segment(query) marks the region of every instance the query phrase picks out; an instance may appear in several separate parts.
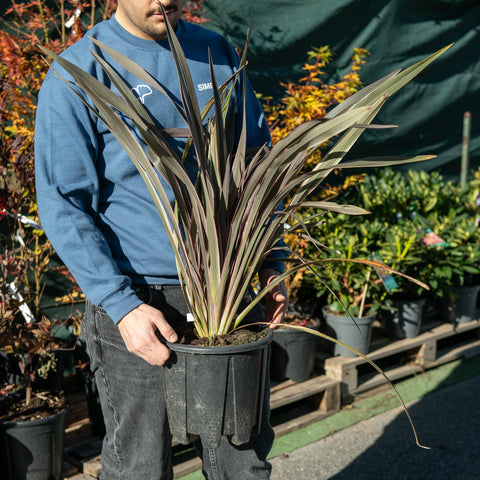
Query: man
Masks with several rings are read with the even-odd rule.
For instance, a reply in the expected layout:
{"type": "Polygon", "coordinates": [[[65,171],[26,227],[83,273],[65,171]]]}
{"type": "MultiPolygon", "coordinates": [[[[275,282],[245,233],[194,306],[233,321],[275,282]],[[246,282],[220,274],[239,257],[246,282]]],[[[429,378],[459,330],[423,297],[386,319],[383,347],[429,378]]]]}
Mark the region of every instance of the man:
{"type": "MultiPolygon", "coordinates": [[[[175,327],[184,322],[187,310],[178,280],[173,253],[150,195],[135,167],[114,137],[54,72],[49,71],[39,95],[35,137],[37,191],[41,222],[54,247],[77,281],[87,298],[83,329],[95,373],[107,430],[102,449],[102,480],[156,480],[173,478],[171,460],[171,442],[162,390],[162,368],[171,353],[158,336],[172,342],[178,341],[175,327]]],[[[239,63],[233,48],[219,35],[181,20],[183,2],[179,0],[119,0],[115,16],[97,25],[88,34],[137,62],[175,96],[180,99],[177,77],[166,37],[166,27],[159,3],[163,5],[189,62],[201,107],[212,95],[208,62],[208,48],[212,53],[218,83],[227,80],[239,63]]],[[[203,450],[203,470],[208,479],[269,479],[270,465],[265,460],[273,439],[272,430],[267,419],[260,435],[244,446],[236,447],[223,438],[219,448],[203,450]]],[[[182,118],[165,97],[113,62],[116,68],[161,128],[185,128],[182,118]]],[[[248,147],[259,147],[269,141],[269,132],[260,107],[249,85],[246,100],[248,147]]],[[[87,36],[63,52],[65,57],[113,89],[108,79],[88,49],[98,50],[87,36]]],[[[266,298],[266,320],[279,323],[287,304],[285,288],[282,284],[266,298]]],[[[263,284],[272,280],[282,267],[273,260],[264,266],[259,275],[263,284]]],[[[181,152],[185,138],[171,138],[171,144],[181,152]]],[[[62,77],[68,75],[55,66],[62,77]]]]}

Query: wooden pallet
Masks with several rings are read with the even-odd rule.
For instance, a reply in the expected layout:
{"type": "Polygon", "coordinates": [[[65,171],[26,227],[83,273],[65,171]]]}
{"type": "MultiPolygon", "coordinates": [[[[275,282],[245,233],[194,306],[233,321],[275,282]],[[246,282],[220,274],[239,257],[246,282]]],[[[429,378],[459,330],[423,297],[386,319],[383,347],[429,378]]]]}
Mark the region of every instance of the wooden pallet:
{"type": "Polygon", "coordinates": [[[290,380],[276,385],[271,388],[271,395],[270,404],[272,412],[271,417],[274,428],[275,434],[278,437],[322,419],[336,412],[340,409],[341,402],[340,389],[340,382],[324,375],[319,375],[303,382],[295,383],[290,380]]]}
{"type": "MultiPolygon", "coordinates": [[[[432,368],[456,359],[480,354],[480,320],[475,320],[467,323],[449,324],[441,324],[422,333],[415,338],[389,342],[385,345],[378,348],[374,348],[367,354],[368,358],[376,363],[385,373],[391,381],[398,380],[427,369],[432,368]]],[[[379,374],[362,357],[349,358],[337,356],[324,359],[325,375],[342,383],[342,397],[355,393],[361,393],[385,384],[385,378],[379,374]]]]}
{"type": "MultiPolygon", "coordinates": [[[[324,375],[320,375],[303,382],[296,383],[289,380],[275,385],[271,389],[271,415],[275,433],[277,437],[322,419],[338,411],[341,403],[340,390],[340,382],[324,375]]],[[[101,472],[100,441],[96,440],[82,445],[77,439],[75,443],[75,436],[79,436],[85,426],[80,420],[66,429],[70,438],[66,450],[65,459],[70,471],[76,469],[73,474],[63,477],[72,480],[86,480],[99,477],[101,472]]],[[[201,468],[201,460],[195,456],[174,464],[174,476],[178,478],[191,472],[201,468]]],[[[174,438],[174,447],[178,445],[174,438]]]]}

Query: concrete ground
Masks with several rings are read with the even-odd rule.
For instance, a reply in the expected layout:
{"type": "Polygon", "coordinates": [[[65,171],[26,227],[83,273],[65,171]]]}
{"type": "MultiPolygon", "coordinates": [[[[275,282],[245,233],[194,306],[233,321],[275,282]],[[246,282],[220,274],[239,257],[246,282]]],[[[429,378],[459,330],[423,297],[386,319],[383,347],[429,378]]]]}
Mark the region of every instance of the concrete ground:
{"type": "Polygon", "coordinates": [[[480,375],[436,391],[407,405],[422,443],[432,449],[428,450],[416,446],[410,426],[400,406],[358,423],[318,441],[272,459],[273,471],[271,480],[289,480],[293,479],[318,480],[480,480],[480,375]]]}

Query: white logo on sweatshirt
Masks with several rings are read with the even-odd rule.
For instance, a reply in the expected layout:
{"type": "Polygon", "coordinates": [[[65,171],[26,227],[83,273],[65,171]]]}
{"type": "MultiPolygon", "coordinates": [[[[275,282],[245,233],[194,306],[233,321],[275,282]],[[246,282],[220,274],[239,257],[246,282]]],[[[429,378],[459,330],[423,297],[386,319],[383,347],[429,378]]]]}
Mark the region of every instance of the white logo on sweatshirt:
{"type": "Polygon", "coordinates": [[[143,104],[145,103],[144,101],[145,97],[152,94],[152,90],[150,86],[142,84],[134,88],[132,88],[132,90],[137,96],[141,103],[143,104]]]}
{"type": "Polygon", "coordinates": [[[200,83],[197,85],[198,91],[211,90],[212,90],[212,82],[207,82],[209,83],[200,83]]]}

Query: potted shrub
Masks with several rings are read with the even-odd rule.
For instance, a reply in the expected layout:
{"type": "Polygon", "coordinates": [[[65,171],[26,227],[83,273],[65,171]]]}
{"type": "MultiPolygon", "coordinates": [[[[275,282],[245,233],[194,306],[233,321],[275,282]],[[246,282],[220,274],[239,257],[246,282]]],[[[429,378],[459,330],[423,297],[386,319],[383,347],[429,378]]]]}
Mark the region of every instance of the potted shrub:
{"type": "MultiPolygon", "coordinates": [[[[62,373],[58,351],[61,342],[53,336],[61,323],[59,319],[51,320],[40,316],[40,300],[45,285],[44,277],[49,267],[49,261],[53,252],[38,224],[34,212],[34,192],[31,143],[25,138],[6,135],[2,116],[0,131],[0,156],[2,171],[0,179],[0,237],[2,244],[0,255],[0,352],[7,365],[0,380],[0,462],[3,478],[9,480],[43,478],[60,479],[63,463],[63,445],[65,409],[65,399],[60,390],[62,373]]],[[[0,107],[0,117],[3,110],[3,103],[0,107]]]]}
{"type": "MultiPolygon", "coordinates": [[[[408,281],[403,277],[395,277],[396,281],[385,299],[384,307],[381,311],[382,317],[386,317],[387,332],[392,337],[414,336],[418,330],[417,322],[423,309],[422,305],[426,300],[442,299],[440,314],[453,310],[453,302],[442,303],[453,293],[446,293],[444,287],[456,278],[466,264],[466,270],[474,271],[475,267],[470,259],[467,264],[458,263],[450,256],[449,243],[444,240],[452,226],[452,219],[475,211],[473,194],[470,190],[462,191],[452,182],[446,182],[438,172],[430,172],[410,170],[406,172],[397,171],[386,168],[373,175],[367,175],[352,188],[345,192],[343,200],[361,204],[371,212],[371,216],[384,222],[384,226],[376,240],[379,257],[388,265],[425,282],[432,288],[433,294],[427,295],[424,289],[408,281]]],[[[436,301],[429,302],[429,309],[436,308],[436,301]]]]}
{"type": "MultiPolygon", "coordinates": [[[[367,218],[363,228],[377,232],[373,247],[378,259],[391,267],[417,279],[424,280],[427,274],[424,250],[426,246],[422,241],[422,226],[414,221],[418,213],[424,215],[439,208],[443,182],[438,186],[438,174],[412,171],[402,172],[387,168],[365,177],[346,193],[349,201],[359,202],[370,211],[374,222],[381,222],[380,228],[372,228],[372,220],[367,218]]],[[[386,332],[390,337],[397,338],[412,337],[418,334],[425,297],[425,289],[401,276],[393,278],[387,275],[384,282],[386,293],[379,316],[385,323],[386,332]]]]}
{"type": "MultiPolygon", "coordinates": [[[[270,149],[262,148],[246,162],[245,128],[234,142],[230,112],[234,85],[244,73],[245,55],[232,81],[218,87],[212,66],[213,98],[202,112],[197,102],[187,63],[173,31],[167,22],[170,46],[178,69],[183,105],[174,104],[184,118],[192,136],[186,147],[195,149],[198,171],[193,181],[184,168],[181,159],[167,145],[137,98],[102,57],[93,53],[120,92],[119,96],[75,66],[50,52],[46,52],[75,79],[75,83],[88,94],[95,106],[94,110],[127,150],[149,188],[177,256],[177,269],[190,310],[196,335],[208,345],[217,337],[237,330],[245,317],[271,288],[305,265],[294,265],[263,289],[249,306],[241,307],[241,301],[260,266],[277,246],[286,231],[284,225],[300,206],[312,205],[307,199],[320,185],[328,173],[337,166],[364,129],[370,124],[387,97],[406,83],[439,55],[441,51],[403,72],[397,72],[360,91],[332,110],[321,120],[306,122],[270,149]],[[342,133],[342,137],[311,171],[302,171],[309,154],[328,139],[342,133]],[[148,149],[148,155],[118,115],[117,110],[129,118],[139,130],[148,149]],[[166,180],[175,193],[176,206],[166,202],[160,176],[166,180]],[[284,208],[280,212],[278,206],[283,200],[284,208]]],[[[258,398],[255,393],[261,391],[265,372],[266,348],[271,335],[263,333],[264,337],[253,344],[214,347],[168,344],[172,351],[171,361],[165,368],[166,395],[172,431],[182,443],[200,435],[204,446],[217,446],[221,434],[229,435],[237,445],[247,441],[259,418],[258,398]],[[239,384],[236,380],[236,373],[243,362],[253,368],[239,384]],[[245,350],[246,360],[236,360],[232,352],[238,348],[245,350]],[[215,378],[199,381],[199,375],[212,371],[215,378]],[[243,400],[253,403],[253,412],[242,406],[243,400]],[[204,356],[209,366],[193,366],[204,356]],[[228,360],[225,367],[217,356],[226,356],[228,360]],[[238,389],[244,380],[250,391],[238,389]],[[234,409],[240,412],[241,418],[234,418],[234,409]],[[187,377],[192,370],[197,377],[187,377]],[[255,345],[259,345],[259,352],[254,353],[255,345]],[[170,396],[170,388],[176,398],[170,396]]],[[[96,43],[102,51],[154,88],[169,96],[158,84],[135,64],[108,47],[96,43]]],[[[344,207],[328,202],[313,203],[320,209],[342,211],[344,207]]],[[[386,161],[349,161],[348,166],[383,165],[386,161]]],[[[303,229],[310,222],[303,221],[303,229]]]]}
{"type": "Polygon", "coordinates": [[[459,214],[457,209],[452,209],[448,215],[428,218],[432,229],[444,241],[439,246],[429,246],[431,273],[427,280],[441,300],[441,307],[440,311],[445,321],[467,322],[473,319],[476,313],[477,296],[480,289],[480,267],[478,260],[480,253],[480,238],[474,217],[466,213],[459,214]]]}
{"type": "MultiPolygon", "coordinates": [[[[428,282],[429,270],[426,260],[426,246],[422,239],[423,235],[416,224],[408,219],[394,225],[385,225],[385,236],[380,245],[378,251],[380,258],[388,265],[412,277],[428,282]]],[[[409,281],[404,277],[398,276],[385,297],[382,315],[385,321],[385,327],[387,335],[393,338],[411,338],[417,336],[420,330],[423,308],[426,301],[426,290],[420,286],[409,281]]]]}
{"type": "Polygon", "coordinates": [[[1,388],[0,411],[0,457],[2,468],[7,480],[47,478],[60,479],[63,466],[63,451],[64,425],[66,410],[66,400],[62,391],[58,391],[58,382],[52,381],[52,375],[63,374],[63,369],[59,368],[57,351],[59,343],[52,334],[53,327],[58,327],[59,321],[53,322],[45,318],[40,321],[32,323],[11,316],[0,320],[0,349],[10,355],[13,360],[17,362],[19,372],[13,383],[8,382],[1,388]]]}
{"type": "MultiPolygon", "coordinates": [[[[26,300],[31,300],[30,282],[34,273],[41,273],[37,263],[42,258],[34,253],[26,235],[21,242],[12,237],[0,236],[5,241],[0,264],[0,352],[7,365],[0,383],[0,463],[2,467],[2,478],[9,480],[51,478],[57,480],[61,477],[63,465],[64,424],[66,411],[66,400],[62,390],[63,370],[61,350],[62,340],[55,337],[57,331],[66,323],[58,318],[51,320],[43,316],[40,320],[33,304],[26,300]]],[[[5,218],[0,223],[6,232],[12,232],[10,222],[5,218]]],[[[20,221],[14,216],[14,225],[20,221]]]]}
{"type": "MultiPolygon", "coordinates": [[[[371,334],[371,327],[376,318],[386,292],[375,270],[379,265],[378,261],[372,259],[372,255],[375,238],[375,228],[380,226],[379,222],[366,224],[355,221],[349,221],[345,215],[329,216],[323,225],[323,231],[319,241],[328,247],[320,252],[320,256],[324,262],[322,266],[322,273],[318,272],[317,290],[326,294],[326,303],[322,309],[326,323],[334,332],[337,339],[364,354],[368,352],[371,334]]],[[[334,354],[350,357],[355,355],[352,351],[339,344],[335,344],[334,354]]]]}

